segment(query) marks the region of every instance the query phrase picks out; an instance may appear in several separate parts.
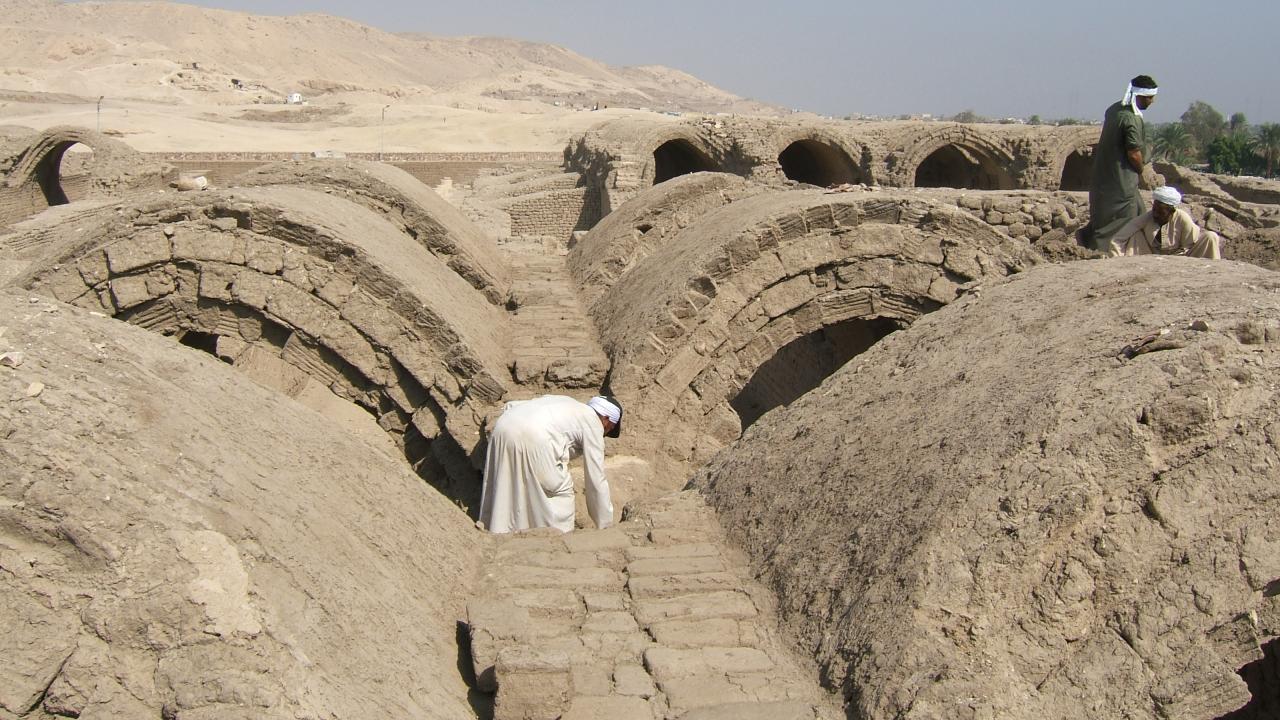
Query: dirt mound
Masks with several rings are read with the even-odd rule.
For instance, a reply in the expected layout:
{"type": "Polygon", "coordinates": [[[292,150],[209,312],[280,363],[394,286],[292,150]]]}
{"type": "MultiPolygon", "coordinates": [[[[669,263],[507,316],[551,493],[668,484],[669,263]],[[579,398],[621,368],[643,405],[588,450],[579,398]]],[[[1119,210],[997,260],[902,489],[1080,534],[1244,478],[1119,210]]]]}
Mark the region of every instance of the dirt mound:
{"type": "Polygon", "coordinates": [[[403,461],[354,439],[283,396],[267,392],[211,358],[146,332],[57,303],[0,292],[0,352],[11,352],[0,370],[0,613],[7,627],[0,640],[0,717],[294,718],[299,717],[468,717],[467,690],[456,669],[455,626],[481,541],[464,515],[415,476],[403,461]]]}
{"type": "Polygon", "coordinates": [[[1239,718],[1275,717],[1280,616],[1280,470],[1280,324],[1280,275],[1242,264],[1155,257],[1041,266],[988,286],[888,337],[788,408],[768,414],[694,478],[780,599],[781,614],[802,645],[814,653],[830,687],[843,690],[853,718],[1040,717],[1216,718],[1249,704],[1239,718]]]}
{"type": "Polygon", "coordinates": [[[1248,232],[1228,243],[1223,248],[1223,256],[1228,259],[1233,259],[1251,263],[1268,269],[1280,271],[1280,229],[1272,228],[1248,232]]]}

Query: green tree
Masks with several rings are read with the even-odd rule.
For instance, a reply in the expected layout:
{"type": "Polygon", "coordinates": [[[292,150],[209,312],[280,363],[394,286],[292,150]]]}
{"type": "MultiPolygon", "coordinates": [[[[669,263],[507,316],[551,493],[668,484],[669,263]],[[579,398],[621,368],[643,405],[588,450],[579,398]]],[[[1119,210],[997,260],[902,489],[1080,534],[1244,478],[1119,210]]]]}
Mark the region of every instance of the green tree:
{"type": "Polygon", "coordinates": [[[1247,173],[1261,173],[1264,168],[1261,156],[1254,151],[1257,143],[1255,138],[1246,132],[1223,134],[1211,142],[1205,152],[1212,172],[1236,174],[1247,173]]]}
{"type": "Polygon", "coordinates": [[[1231,115],[1229,121],[1229,131],[1233,133],[1248,130],[1248,122],[1244,113],[1240,112],[1236,112],[1231,115]]]}
{"type": "Polygon", "coordinates": [[[1028,124],[1033,125],[1039,125],[1043,124],[1042,118],[1037,114],[1033,114],[1028,120],[1028,124]]]}
{"type": "Polygon", "coordinates": [[[977,114],[971,108],[958,113],[951,118],[952,121],[962,123],[979,123],[988,122],[988,119],[977,114]]]}
{"type": "Polygon", "coordinates": [[[1266,166],[1266,174],[1268,178],[1273,177],[1276,169],[1280,166],[1280,123],[1265,123],[1257,127],[1254,146],[1255,153],[1264,159],[1266,166]]]}
{"type": "Polygon", "coordinates": [[[1077,126],[1090,124],[1087,121],[1075,118],[1068,117],[1059,119],[1053,123],[1057,126],[1077,126]]]}
{"type": "Polygon", "coordinates": [[[1191,103],[1187,111],[1183,113],[1180,119],[1187,132],[1193,139],[1197,150],[1203,158],[1207,153],[1208,147],[1215,140],[1224,135],[1227,129],[1227,122],[1220,112],[1207,103],[1198,100],[1191,103]]]}
{"type": "Polygon", "coordinates": [[[1154,150],[1153,159],[1164,161],[1179,165],[1190,165],[1194,160],[1194,141],[1181,123],[1167,123],[1156,127],[1152,135],[1152,142],[1154,150]]]}

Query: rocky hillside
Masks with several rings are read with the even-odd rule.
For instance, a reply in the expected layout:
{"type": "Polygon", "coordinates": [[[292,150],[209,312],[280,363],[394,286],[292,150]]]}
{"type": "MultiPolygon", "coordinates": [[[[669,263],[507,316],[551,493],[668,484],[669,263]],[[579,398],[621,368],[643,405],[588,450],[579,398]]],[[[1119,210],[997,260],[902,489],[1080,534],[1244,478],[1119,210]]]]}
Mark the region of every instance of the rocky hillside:
{"type": "Polygon", "coordinates": [[[64,3],[51,0],[0,0],[6,42],[0,46],[0,91],[62,94],[94,99],[99,95],[187,104],[232,104],[281,101],[294,91],[314,101],[378,96],[448,103],[470,99],[529,100],[550,105],[603,105],[701,111],[772,112],[775,108],[744,100],[679,71],[659,66],[615,68],[555,46],[497,38],[450,38],[411,34],[393,34],[341,18],[323,15],[258,16],[165,2],[100,2],[64,3]]]}

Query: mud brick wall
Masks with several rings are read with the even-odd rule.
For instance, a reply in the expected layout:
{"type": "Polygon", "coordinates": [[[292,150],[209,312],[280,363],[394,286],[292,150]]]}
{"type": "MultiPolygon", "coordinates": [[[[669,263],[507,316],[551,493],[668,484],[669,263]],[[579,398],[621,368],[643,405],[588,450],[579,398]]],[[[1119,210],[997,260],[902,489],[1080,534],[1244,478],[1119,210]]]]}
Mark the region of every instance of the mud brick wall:
{"type": "Polygon", "coordinates": [[[0,185],[0,228],[11,225],[46,209],[48,205],[46,200],[38,185],[31,183],[18,187],[7,187],[0,185]]]}
{"type": "Polygon", "coordinates": [[[577,187],[569,189],[553,190],[524,197],[506,207],[511,219],[511,235],[516,236],[544,236],[568,239],[575,230],[588,230],[599,220],[600,212],[598,194],[585,187],[577,187]]]}
{"type": "Polygon", "coordinates": [[[978,217],[1010,237],[1034,241],[1053,229],[1062,229],[1069,232],[1085,224],[1088,219],[1088,198],[1086,193],[1059,192],[1049,195],[1011,195],[978,193],[960,195],[954,199],[954,204],[978,217]]]}

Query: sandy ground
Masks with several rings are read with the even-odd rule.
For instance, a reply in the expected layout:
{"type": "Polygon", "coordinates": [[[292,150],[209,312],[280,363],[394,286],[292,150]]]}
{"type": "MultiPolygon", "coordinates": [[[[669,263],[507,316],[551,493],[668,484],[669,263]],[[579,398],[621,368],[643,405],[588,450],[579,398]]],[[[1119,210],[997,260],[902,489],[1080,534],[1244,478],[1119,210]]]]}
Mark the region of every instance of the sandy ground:
{"type": "MultiPolygon", "coordinates": [[[[563,149],[571,137],[596,124],[614,118],[641,115],[658,121],[678,119],[655,112],[613,108],[597,111],[552,110],[536,112],[472,110],[425,104],[390,104],[384,125],[381,114],[386,102],[327,106],[242,105],[182,106],[132,101],[117,102],[106,100],[101,111],[101,129],[141,151],[272,152],[331,150],[342,152],[385,152],[390,153],[524,151],[555,152],[563,149]],[[287,121],[291,116],[312,110],[306,123],[287,121]],[[272,120],[245,119],[245,115],[261,118],[272,113],[272,120]]],[[[95,104],[0,101],[0,124],[25,126],[37,130],[60,125],[99,128],[95,104]]]]}

